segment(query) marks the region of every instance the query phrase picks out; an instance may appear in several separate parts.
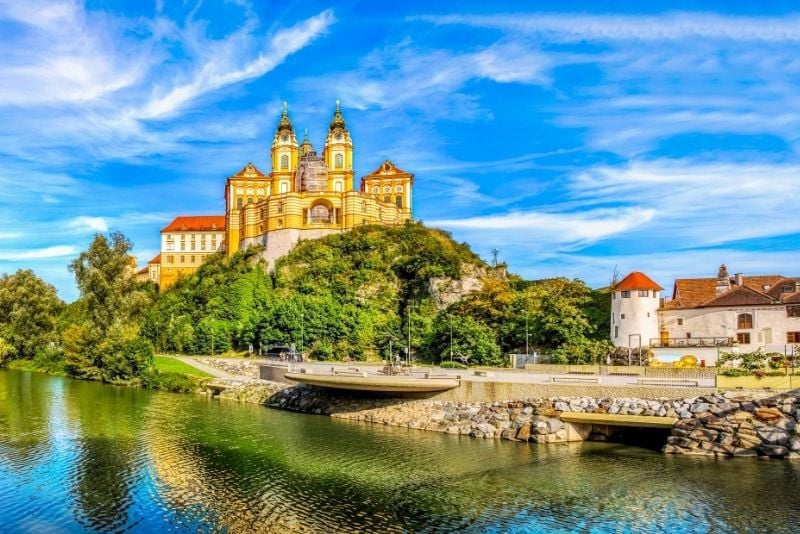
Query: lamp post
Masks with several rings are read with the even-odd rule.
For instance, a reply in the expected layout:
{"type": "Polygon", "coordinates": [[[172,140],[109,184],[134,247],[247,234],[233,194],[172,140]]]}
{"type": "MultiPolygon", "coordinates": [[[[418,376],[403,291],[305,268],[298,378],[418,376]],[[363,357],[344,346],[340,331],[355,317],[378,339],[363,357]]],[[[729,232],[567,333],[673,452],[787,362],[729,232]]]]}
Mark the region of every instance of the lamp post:
{"type": "Polygon", "coordinates": [[[453,361],[453,331],[452,316],[451,314],[449,318],[450,320],[450,358],[451,364],[453,361]]]}
{"type": "Polygon", "coordinates": [[[300,354],[300,358],[302,361],[304,350],[304,314],[305,313],[301,312],[301,333],[300,354]]]}
{"type": "Polygon", "coordinates": [[[529,354],[529,310],[526,309],[525,324],[525,328],[526,350],[526,361],[527,363],[527,358],[529,354]]]}

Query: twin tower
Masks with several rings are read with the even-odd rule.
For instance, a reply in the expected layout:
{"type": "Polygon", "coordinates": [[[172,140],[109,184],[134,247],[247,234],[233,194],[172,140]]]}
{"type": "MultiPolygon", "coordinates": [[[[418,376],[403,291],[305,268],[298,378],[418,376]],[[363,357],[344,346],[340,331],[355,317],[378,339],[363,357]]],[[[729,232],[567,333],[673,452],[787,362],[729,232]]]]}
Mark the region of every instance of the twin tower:
{"type": "Polygon", "coordinates": [[[266,175],[250,163],[237,173],[227,179],[225,187],[226,217],[226,249],[229,255],[250,245],[264,245],[265,257],[272,266],[275,259],[287,253],[301,239],[311,239],[350,230],[357,226],[370,224],[399,225],[411,218],[413,175],[398,168],[387,159],[373,172],[361,178],[360,189],[356,189],[354,183],[354,150],[351,135],[337,101],[321,155],[316,152],[306,134],[300,144],[285,102],[271,145],[271,171],[266,175]]]}

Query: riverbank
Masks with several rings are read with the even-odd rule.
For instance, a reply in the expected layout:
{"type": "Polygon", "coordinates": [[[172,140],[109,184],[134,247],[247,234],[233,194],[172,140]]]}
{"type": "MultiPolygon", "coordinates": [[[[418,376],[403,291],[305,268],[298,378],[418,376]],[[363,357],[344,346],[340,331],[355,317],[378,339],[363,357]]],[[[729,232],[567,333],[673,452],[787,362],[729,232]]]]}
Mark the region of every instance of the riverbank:
{"type": "Polygon", "coordinates": [[[800,400],[795,392],[745,391],[726,391],[685,398],[658,397],[649,399],[625,397],[560,396],[488,402],[461,402],[448,400],[401,398],[374,398],[323,389],[254,379],[258,372],[258,362],[204,359],[205,364],[222,367],[227,373],[240,375],[242,380],[231,379],[219,397],[242,402],[253,402],[277,409],[329,416],[333,418],[483,438],[542,443],[560,443],[586,439],[613,440],[620,428],[610,425],[578,425],[562,420],[561,414],[574,413],[672,418],[676,421],[664,440],[663,453],[718,457],[767,457],[800,460],[800,437],[796,434],[800,420],[800,400]]]}

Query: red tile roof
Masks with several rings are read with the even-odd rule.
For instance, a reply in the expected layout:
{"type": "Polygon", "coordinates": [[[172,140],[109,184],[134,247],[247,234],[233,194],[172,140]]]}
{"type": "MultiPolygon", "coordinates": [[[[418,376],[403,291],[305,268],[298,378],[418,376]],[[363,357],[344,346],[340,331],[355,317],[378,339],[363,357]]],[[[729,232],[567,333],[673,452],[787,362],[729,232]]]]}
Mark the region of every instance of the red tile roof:
{"type": "Polygon", "coordinates": [[[160,231],[163,232],[200,231],[224,231],[225,227],[225,215],[210,215],[208,216],[178,216],[167,226],[160,231]]]}
{"type": "Polygon", "coordinates": [[[161,254],[159,254],[156,256],[148,262],[148,265],[153,264],[160,264],[161,262],[161,254]]]}
{"type": "Polygon", "coordinates": [[[136,272],[137,275],[146,274],[147,274],[149,269],[147,266],[140,269],[136,272]]]}
{"type": "Polygon", "coordinates": [[[621,281],[615,285],[613,289],[616,291],[627,290],[654,290],[659,291],[664,289],[642,272],[632,272],[621,281]]]}
{"type": "Polygon", "coordinates": [[[674,287],[672,300],[664,304],[664,309],[683,309],[707,306],[728,306],[769,304],[790,301],[793,297],[793,293],[781,293],[782,285],[794,285],[794,278],[785,278],[780,275],[759,275],[757,276],[742,276],[742,286],[736,285],[736,277],[728,277],[729,288],[718,295],[716,289],[719,278],[676,279],[674,287]]]}

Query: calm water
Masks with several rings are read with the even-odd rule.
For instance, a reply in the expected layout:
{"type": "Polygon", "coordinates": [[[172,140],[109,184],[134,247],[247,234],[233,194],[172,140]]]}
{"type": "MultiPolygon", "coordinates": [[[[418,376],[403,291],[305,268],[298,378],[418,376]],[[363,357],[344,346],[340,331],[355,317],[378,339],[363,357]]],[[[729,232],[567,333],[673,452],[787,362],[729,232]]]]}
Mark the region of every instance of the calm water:
{"type": "Polygon", "coordinates": [[[796,532],[800,491],[800,463],[741,459],[719,460],[669,457],[634,447],[600,443],[546,446],[490,441],[332,420],[328,418],[279,412],[260,407],[208,400],[188,395],[156,393],[12,371],[0,371],[0,528],[3,532],[124,531],[148,532],[185,531],[309,531],[640,532],[796,532]]]}

